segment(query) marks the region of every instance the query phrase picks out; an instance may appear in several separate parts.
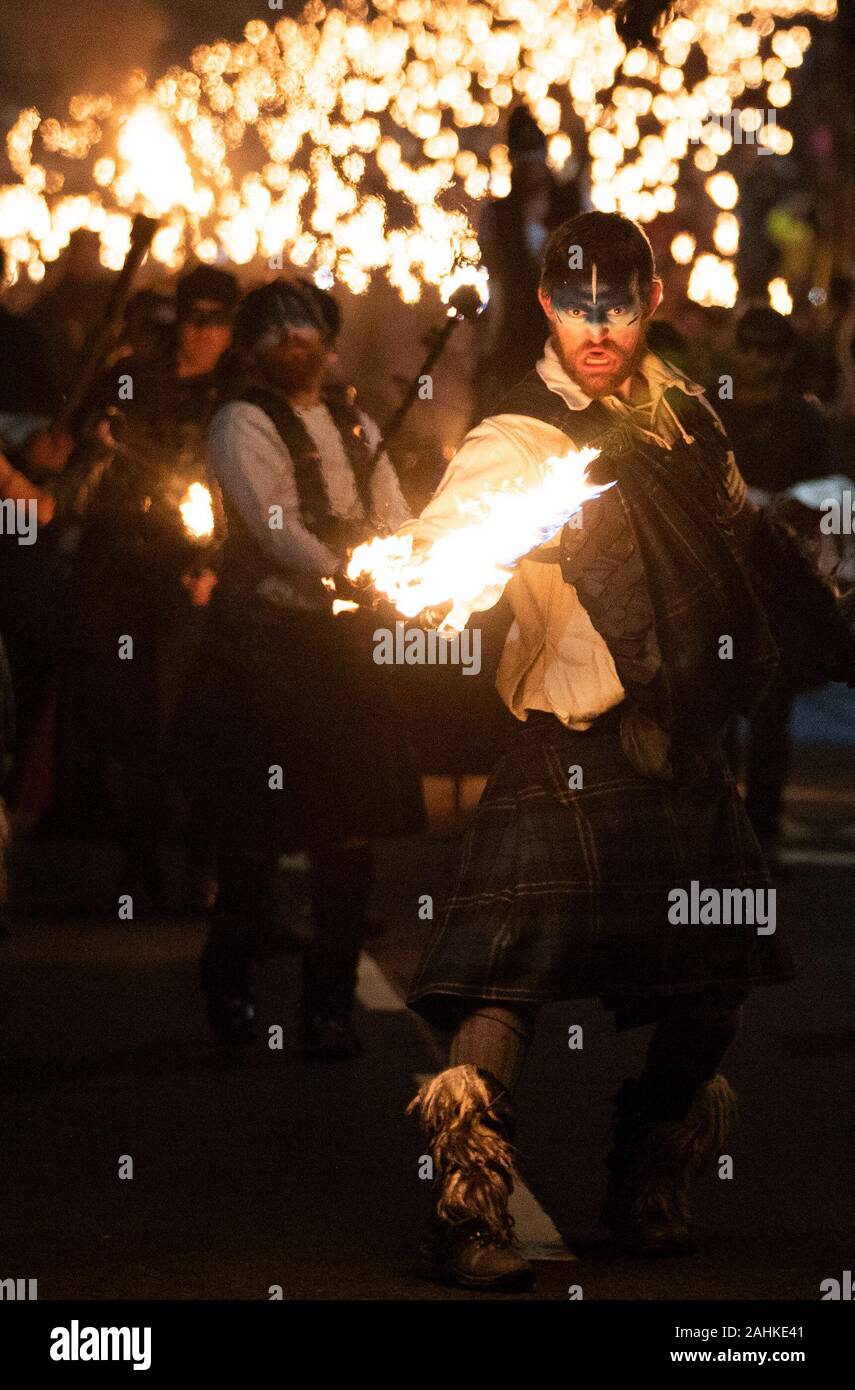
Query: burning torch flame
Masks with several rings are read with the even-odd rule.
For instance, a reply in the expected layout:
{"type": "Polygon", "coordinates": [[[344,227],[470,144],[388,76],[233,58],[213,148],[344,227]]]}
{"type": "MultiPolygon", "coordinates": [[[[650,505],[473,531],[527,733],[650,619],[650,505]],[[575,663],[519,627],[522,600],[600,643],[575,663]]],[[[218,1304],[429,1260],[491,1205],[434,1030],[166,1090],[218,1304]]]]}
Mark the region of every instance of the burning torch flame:
{"type": "MultiPolygon", "coordinates": [[[[353,601],[340,598],[333,598],[332,605],[332,615],[336,616],[342,613],[359,611],[360,605],[353,601]]],[[[335,593],[336,586],[335,581],[331,576],[325,576],[320,579],[322,584],[330,593],[335,593]]]]}
{"type": "Polygon", "coordinates": [[[451,605],[438,630],[449,635],[462,630],[472,612],[488,609],[498,601],[517,561],[548,540],[587,502],[613,484],[597,486],[586,481],[586,470],[600,451],[588,448],[545,460],[539,484],[528,488],[520,478],[457,505],[466,522],[415,552],[412,535],[406,533],[376,538],[355,548],[346,572],[351,583],[369,578],[375,589],[387,597],[404,617],[414,617],[425,610],[451,605]]]}
{"type": "Polygon", "coordinates": [[[179,507],[184,526],[189,536],[195,540],[206,540],[214,534],[215,520],[210,492],[202,483],[195,482],[190,485],[179,507]]]}
{"type": "Polygon", "coordinates": [[[775,311],[783,315],[790,315],[793,310],[793,301],[786,278],[776,277],[769,282],[767,289],[770,305],[775,311]]]}
{"type": "Polygon", "coordinates": [[[682,179],[682,168],[693,165],[715,207],[731,212],[740,194],[734,174],[716,168],[746,136],[768,154],[787,156],[794,138],[777,120],[793,96],[787,73],[802,66],[813,32],[796,17],[831,22],[838,0],[683,0],[669,7],[654,37],[628,47],[617,32],[612,0],[508,0],[478,5],[456,0],[348,0],[341,7],[309,0],[299,18],[250,19],[241,39],[198,47],[186,68],[173,67],[157,79],[138,72],[117,94],[77,94],[64,119],[25,108],[6,134],[6,157],[16,181],[0,188],[0,237],[13,283],[22,271],[37,284],[80,227],[99,236],[104,266],[121,268],[135,211],[163,220],[151,248],[152,259],[177,271],[191,252],[208,264],[224,255],[240,266],[282,252],[293,265],[330,276],[358,295],[381,273],[406,303],[418,302],[424,285],[444,286],[460,265],[470,278],[478,272],[481,252],[463,200],[506,199],[512,184],[508,145],[496,138],[506,109],[524,102],[548,143],[550,166],[564,168],[577,141],[579,158],[589,155],[591,204],[647,223],[674,212],[684,189],[692,201],[696,175],[682,179]],[[573,142],[562,126],[573,111],[573,142]]]}

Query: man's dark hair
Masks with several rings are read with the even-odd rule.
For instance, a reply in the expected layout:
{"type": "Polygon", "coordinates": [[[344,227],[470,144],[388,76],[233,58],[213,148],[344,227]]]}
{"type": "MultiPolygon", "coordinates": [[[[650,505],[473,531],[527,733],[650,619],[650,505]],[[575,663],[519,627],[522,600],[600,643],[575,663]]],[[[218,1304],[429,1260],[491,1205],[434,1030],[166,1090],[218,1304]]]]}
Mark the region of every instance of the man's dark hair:
{"type": "Polygon", "coordinates": [[[252,290],[242,302],[235,321],[234,338],[235,347],[242,352],[250,351],[271,326],[277,326],[288,320],[305,322],[314,326],[327,343],[334,339],[340,319],[338,308],[329,296],[305,279],[288,280],[281,278],[252,290]]]}
{"type": "Polygon", "coordinates": [[[648,237],[639,225],[622,214],[593,211],[580,214],[559,226],[551,236],[546,248],[541,276],[541,288],[552,299],[562,286],[589,285],[592,265],[596,262],[599,279],[605,284],[627,285],[636,275],[639,294],[645,306],[649,303],[655,270],[653,251],[648,237]]]}
{"type": "Polygon", "coordinates": [[[176,288],[176,309],[178,318],[183,319],[189,314],[195,301],[208,300],[220,305],[226,310],[231,311],[235,309],[240,298],[240,287],[236,276],[224,270],[204,265],[200,265],[185,274],[178,280],[176,288]]]}
{"type": "Polygon", "coordinates": [[[342,325],[342,311],[330,292],[322,289],[306,277],[298,277],[296,283],[302,287],[316,303],[326,327],[325,336],[326,340],[331,343],[337,339],[341,331],[342,325]]]}

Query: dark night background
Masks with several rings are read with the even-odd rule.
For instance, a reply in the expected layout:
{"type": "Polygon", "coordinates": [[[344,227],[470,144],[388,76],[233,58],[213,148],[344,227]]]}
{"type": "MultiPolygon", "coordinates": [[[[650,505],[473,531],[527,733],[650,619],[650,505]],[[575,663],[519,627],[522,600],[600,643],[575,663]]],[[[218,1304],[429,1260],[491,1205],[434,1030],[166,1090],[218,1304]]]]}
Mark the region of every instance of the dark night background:
{"type": "MultiPolygon", "coordinates": [[[[418,1277],[411,1238],[423,1215],[423,1195],[414,1179],[418,1143],[402,1118],[416,1078],[437,1069],[437,1045],[400,1003],[430,925],[413,919],[417,894],[442,894],[454,869],[460,832],[484,780],[482,766],[430,770],[431,834],[384,848],[373,907],[386,930],[368,945],[359,995],[365,1057],[312,1072],[295,1054],[258,1047],[236,1058],[211,1053],[197,996],[196,964],[204,927],[185,917],[117,924],[113,910],[116,847],[32,836],[17,862],[22,920],[0,945],[0,1099],[4,1137],[0,1187],[6,1199],[0,1277],[38,1278],[40,1299],[267,1299],[270,1285],[283,1284],[286,1299],[466,1299],[473,1296],[418,1277]],[[116,1161],[125,1152],[135,1156],[134,1182],[116,1181],[116,1161]]],[[[590,1237],[604,1181],[602,1155],[610,1095],[639,1058],[639,1034],[614,1035],[611,1017],[594,1001],[547,1008],[523,1079],[518,1137],[524,1180],[584,1260],[541,1264],[536,1298],[566,1299],[568,1284],[582,1282],[585,1299],[818,1299],[820,1281],[851,1269],[855,1245],[851,1180],[855,1166],[855,944],[855,692],[838,686],[798,700],[779,901],[800,966],[794,984],[757,992],[726,1069],[745,1108],[733,1145],[735,1182],[703,1182],[704,1252],[672,1263],[616,1260],[590,1237]],[[566,1047],[568,1027],[585,1026],[585,1068],[566,1047]]],[[[135,67],[156,74],[217,37],[238,39],[248,18],[282,16],[248,0],[135,0],[28,0],[0,9],[0,125],[6,130],[24,105],[60,115],[73,92],[116,88],[135,67]]],[[[843,0],[836,26],[822,25],[783,122],[796,132],[794,175],[807,191],[826,267],[845,275],[855,259],[855,0],[843,0]],[[833,160],[816,158],[820,131],[831,131],[833,160]]],[[[434,306],[407,309],[383,286],[347,308],[344,367],[365,377],[364,395],[378,416],[398,399],[393,373],[414,368],[434,306]]],[[[437,413],[420,406],[414,417],[438,448],[460,438],[470,408],[458,389],[469,373],[471,340],[463,329],[437,375],[437,413]]],[[[293,956],[272,962],[259,996],[261,1031],[291,1018],[297,985],[293,956]]],[[[540,1211],[519,1218],[529,1242],[555,1237],[540,1211]]],[[[443,727],[421,729],[424,745],[440,745],[443,727]]]]}

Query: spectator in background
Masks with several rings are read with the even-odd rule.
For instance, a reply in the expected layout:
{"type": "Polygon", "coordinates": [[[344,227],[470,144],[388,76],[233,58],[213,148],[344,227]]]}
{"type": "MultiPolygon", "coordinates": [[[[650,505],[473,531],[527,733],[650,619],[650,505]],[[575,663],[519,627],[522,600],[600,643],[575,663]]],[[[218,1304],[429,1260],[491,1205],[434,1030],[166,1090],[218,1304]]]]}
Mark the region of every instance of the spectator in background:
{"type": "MultiPolygon", "coordinates": [[[[49,417],[54,414],[58,405],[58,394],[47,368],[45,346],[40,332],[27,318],[11,313],[0,301],[0,416],[49,417]]],[[[4,252],[0,246],[0,296],[5,286],[6,260],[4,252]]],[[[8,428],[4,431],[0,425],[0,433],[8,434],[8,428]]]]}
{"type": "MultiPolygon", "coordinates": [[[[231,342],[232,322],[240,291],[233,274],[201,265],[178,280],[175,304],[176,329],[165,341],[159,329],[151,333],[150,300],[136,303],[126,341],[133,350],[113,363],[98,385],[94,404],[103,455],[93,476],[77,558],[75,631],[67,646],[67,670],[59,730],[62,774],[60,811],[62,820],[117,835],[126,852],[125,890],[134,897],[137,912],[166,906],[162,854],[166,842],[183,834],[167,753],[167,735],[201,631],[200,614],[216,581],[217,530],[194,535],[183,511],[191,486],[207,487],[206,437],[218,397],[220,363],[231,342]],[[134,638],[133,660],[118,660],[117,641],[122,635],[134,638]]],[[[217,500],[209,495],[214,520],[217,500]]]]}
{"type": "Polygon", "coordinates": [[[770,494],[779,493],[806,479],[823,476],[829,471],[829,434],[822,412],[805,395],[806,383],[800,381],[796,369],[799,339],[788,319],[767,306],[751,306],[742,313],[737,324],[734,349],[730,362],[725,364],[733,380],[733,398],[716,401],[740,468],[749,486],[770,494]]]}
{"type": "Polygon", "coordinates": [[[315,935],[303,959],[299,1042],[309,1056],[354,1057],[361,1049],[351,1019],[372,876],[371,839],[423,829],[422,795],[389,686],[375,681],[370,651],[376,616],[362,611],[335,616],[324,576],[342,575],[348,548],[383,526],[397,526],[409,515],[393,465],[379,445],[379,429],[339,388],[326,384],[340,317],[327,296],[306,282],[279,280],[247,295],[235,326],[242,368],[228,401],[213,419],[210,436],[211,467],[222,489],[228,520],[228,535],[197,692],[211,681],[210,713],[187,722],[187,774],[200,782],[219,828],[221,889],[200,968],[209,1021],[218,1040],[249,1041],[255,1021],[254,973],[271,915],[271,886],[279,854],[300,849],[310,854],[315,935]],[[276,508],[283,513],[278,527],[270,519],[276,508]]]}
{"type": "MultiPolygon", "coordinates": [[[[788,319],[766,306],[748,307],[739,318],[730,369],[733,380],[733,398],[716,401],[741,471],[757,501],[767,505],[800,482],[830,473],[830,439],[827,421],[818,405],[805,397],[796,369],[799,339],[788,319]]],[[[769,861],[774,862],[780,836],[783,795],[789,764],[789,725],[794,697],[794,683],[785,663],[748,725],[745,753],[746,806],[751,820],[769,861]]]]}
{"type": "Polygon", "coordinates": [[[62,400],[75,380],[87,343],[101,319],[109,297],[111,278],[100,263],[98,235],[81,229],[72,234],[69,244],[55,268],[49,266],[45,285],[27,317],[46,343],[48,368],[62,400]]]}
{"type": "Polygon", "coordinates": [[[157,361],[168,356],[175,332],[176,306],[171,297],[151,289],[142,289],[132,296],[126,305],[122,341],[113,356],[112,363],[132,357],[137,361],[157,361]]]}
{"type": "Polygon", "coordinates": [[[144,429],[146,434],[164,442],[185,425],[204,439],[210,407],[216,397],[219,381],[218,368],[231,342],[231,325],[240,295],[238,283],[232,273],[201,265],[185,274],[177,283],[174,306],[149,290],[136,295],[128,305],[122,351],[104,375],[97,392],[97,405],[123,417],[129,429],[144,429]]]}
{"type": "Polygon", "coordinates": [[[525,106],[517,106],[511,114],[507,133],[512,185],[508,196],[487,204],[480,222],[479,239],[483,262],[489,273],[490,304],[478,324],[475,394],[479,418],[540,359],[547,334],[536,298],[543,250],[552,230],[579,211],[579,193],[575,181],[561,182],[548,168],[546,139],[525,106]]]}
{"type": "MultiPolygon", "coordinates": [[[[15,738],[15,787],[8,778],[9,768],[0,766],[0,786],[6,778],[6,796],[18,803],[19,782],[25,775],[28,751],[41,722],[57,658],[57,633],[62,621],[61,606],[56,603],[57,575],[65,567],[57,545],[57,528],[50,525],[56,512],[55,480],[70,458],[74,440],[63,431],[46,427],[60,397],[45,363],[45,349],[38,332],[29,321],[0,307],[0,451],[0,504],[10,516],[12,507],[34,508],[38,528],[50,528],[38,545],[22,543],[12,527],[0,526],[0,633],[5,647],[3,663],[15,690],[17,716],[15,738]]],[[[5,729],[5,754],[11,765],[13,751],[11,727],[5,729]]],[[[6,268],[0,251],[0,280],[6,268]]]]}
{"type": "Polygon", "coordinates": [[[840,362],[838,354],[838,338],[853,301],[853,282],[848,276],[836,275],[831,278],[826,301],[820,312],[818,325],[811,335],[811,370],[810,391],[823,405],[831,406],[835,399],[840,373],[840,362]]]}

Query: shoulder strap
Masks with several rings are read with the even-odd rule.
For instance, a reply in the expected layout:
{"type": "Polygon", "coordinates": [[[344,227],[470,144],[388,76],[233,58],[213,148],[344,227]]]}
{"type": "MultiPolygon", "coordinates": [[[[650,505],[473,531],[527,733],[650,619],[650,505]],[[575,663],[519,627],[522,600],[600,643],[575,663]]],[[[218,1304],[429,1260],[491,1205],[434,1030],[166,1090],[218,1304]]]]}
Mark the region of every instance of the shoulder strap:
{"type": "MultiPolygon", "coordinates": [[[[305,526],[317,534],[339,528],[339,519],[331,517],[328,497],[324,486],[320,457],[316,445],[296,413],[281,395],[262,386],[251,386],[243,393],[242,399],[263,409],[273,422],[292,459],[301,513],[305,526]]],[[[354,406],[334,393],[325,393],[323,398],[342,441],[349,462],[353,470],[357,488],[366,518],[370,516],[372,509],[371,484],[374,468],[371,449],[368,443],[359,413],[354,406]]]]}
{"type": "Polygon", "coordinates": [[[251,386],[242,395],[241,399],[262,409],[273,422],[291,457],[293,465],[301,515],[304,525],[315,534],[324,532],[329,516],[329,504],[322,478],[320,456],[314,442],[296,414],[279,394],[261,386],[251,386]]]}
{"type": "Polygon", "coordinates": [[[373,508],[371,485],[376,461],[373,457],[373,450],[369,444],[359,411],[355,405],[336,391],[324,394],[324,401],[342,440],[349,461],[353,470],[357,488],[366,518],[370,518],[373,508]]]}
{"type": "Polygon", "coordinates": [[[600,401],[591,401],[589,405],[579,410],[571,410],[559,395],[548,388],[536,370],[532,370],[505,395],[491,412],[492,415],[516,414],[538,419],[561,430],[577,449],[589,446],[598,448],[604,456],[613,459],[631,450],[635,443],[631,428],[627,423],[615,418],[600,401]]]}

